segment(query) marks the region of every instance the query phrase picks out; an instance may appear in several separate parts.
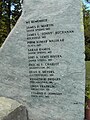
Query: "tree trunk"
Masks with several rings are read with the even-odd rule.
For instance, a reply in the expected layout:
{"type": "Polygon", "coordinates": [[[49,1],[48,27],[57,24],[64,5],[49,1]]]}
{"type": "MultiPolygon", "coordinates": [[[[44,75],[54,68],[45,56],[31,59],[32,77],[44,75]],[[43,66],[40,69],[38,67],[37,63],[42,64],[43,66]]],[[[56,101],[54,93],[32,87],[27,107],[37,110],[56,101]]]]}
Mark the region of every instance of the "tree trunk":
{"type": "Polygon", "coordinates": [[[11,23],[10,19],[11,11],[11,0],[8,0],[8,35],[11,30],[11,23]]]}
{"type": "Polygon", "coordinates": [[[0,0],[0,21],[2,17],[2,0],[0,0]]]}

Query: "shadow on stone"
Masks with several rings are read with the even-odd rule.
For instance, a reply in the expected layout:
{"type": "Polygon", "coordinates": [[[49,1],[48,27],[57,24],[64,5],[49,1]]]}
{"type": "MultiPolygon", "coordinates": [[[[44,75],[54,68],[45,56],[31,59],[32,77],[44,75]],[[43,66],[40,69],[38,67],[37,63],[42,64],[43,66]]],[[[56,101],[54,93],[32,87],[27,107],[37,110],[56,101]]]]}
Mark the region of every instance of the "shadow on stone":
{"type": "Polygon", "coordinates": [[[28,112],[25,106],[20,106],[13,111],[7,116],[2,119],[3,120],[29,120],[28,116],[28,112]]]}
{"type": "Polygon", "coordinates": [[[9,98],[1,97],[0,98],[0,120],[29,120],[28,116],[28,112],[25,106],[15,100],[9,98]]]}

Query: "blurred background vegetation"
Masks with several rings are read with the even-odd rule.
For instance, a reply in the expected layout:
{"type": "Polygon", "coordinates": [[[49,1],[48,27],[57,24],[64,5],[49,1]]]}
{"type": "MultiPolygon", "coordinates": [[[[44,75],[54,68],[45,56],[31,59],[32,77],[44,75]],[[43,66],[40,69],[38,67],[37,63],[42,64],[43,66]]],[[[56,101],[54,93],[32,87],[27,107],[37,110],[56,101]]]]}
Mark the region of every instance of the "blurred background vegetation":
{"type": "Polygon", "coordinates": [[[86,61],[90,61],[90,9],[89,9],[85,6],[83,4],[83,13],[84,23],[84,27],[85,41],[85,49],[86,47],[85,53],[86,57],[86,61]]]}
{"type": "Polygon", "coordinates": [[[20,0],[0,0],[0,47],[5,40],[9,33],[16,23],[21,14],[22,10],[21,4],[22,6],[22,1],[20,0]]]}
{"type": "MultiPolygon", "coordinates": [[[[2,45],[9,33],[16,23],[22,12],[22,4],[23,0],[0,0],[0,46],[2,45]]],[[[86,59],[85,58],[86,62],[86,72],[87,70],[86,81],[87,81],[86,84],[86,95],[89,99],[90,97],[90,9],[88,9],[84,4],[83,7],[83,13],[84,23],[85,43],[85,49],[86,47],[85,51],[86,59]]]]}
{"type": "Polygon", "coordinates": [[[90,8],[87,8],[84,4],[83,7],[83,16],[84,28],[85,42],[85,53],[86,59],[85,57],[86,63],[86,102],[88,98],[89,100],[90,98],[90,8]]]}

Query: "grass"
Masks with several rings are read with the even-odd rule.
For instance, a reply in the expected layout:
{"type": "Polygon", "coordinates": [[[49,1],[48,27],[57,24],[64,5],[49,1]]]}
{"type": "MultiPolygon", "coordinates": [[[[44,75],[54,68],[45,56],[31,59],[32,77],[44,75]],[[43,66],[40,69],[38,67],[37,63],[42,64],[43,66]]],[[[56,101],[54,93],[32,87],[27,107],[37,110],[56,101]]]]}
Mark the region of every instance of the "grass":
{"type": "Polygon", "coordinates": [[[86,61],[86,95],[90,100],[90,61],[86,61]]]}

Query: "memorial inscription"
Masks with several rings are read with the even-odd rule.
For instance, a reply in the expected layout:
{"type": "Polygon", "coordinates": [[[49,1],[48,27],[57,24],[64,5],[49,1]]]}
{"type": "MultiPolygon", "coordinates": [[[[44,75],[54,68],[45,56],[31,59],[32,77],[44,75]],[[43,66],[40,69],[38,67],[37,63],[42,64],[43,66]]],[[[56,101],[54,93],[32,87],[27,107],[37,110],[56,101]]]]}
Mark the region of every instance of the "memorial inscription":
{"type": "MultiPolygon", "coordinates": [[[[55,68],[60,65],[60,61],[63,61],[63,57],[60,52],[54,53],[54,51],[58,44],[63,46],[64,45],[64,41],[68,40],[66,38],[65,40],[65,35],[72,35],[73,37],[74,32],[75,31],[71,29],[63,30],[62,32],[62,28],[60,31],[60,28],[55,30],[54,28],[55,24],[56,23],[49,23],[47,19],[41,19],[43,20],[38,20],[26,21],[27,40],[28,52],[29,71],[30,81],[31,97],[43,97],[48,98],[51,96],[61,95],[63,94],[62,91],[60,92],[56,89],[58,84],[59,84],[61,79],[61,75],[60,74],[57,78],[57,71],[55,71],[55,68]],[[55,44],[57,45],[54,46],[54,50],[51,47],[55,44]],[[64,36],[61,35],[65,34],[64,35],[64,36]],[[44,44],[44,48],[43,46],[44,44]],[[52,38],[54,39],[51,39],[52,38]]],[[[61,50],[64,48],[60,48],[61,50]]]]}

